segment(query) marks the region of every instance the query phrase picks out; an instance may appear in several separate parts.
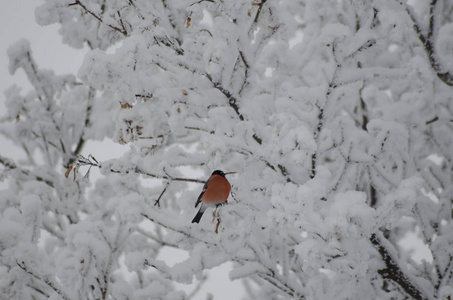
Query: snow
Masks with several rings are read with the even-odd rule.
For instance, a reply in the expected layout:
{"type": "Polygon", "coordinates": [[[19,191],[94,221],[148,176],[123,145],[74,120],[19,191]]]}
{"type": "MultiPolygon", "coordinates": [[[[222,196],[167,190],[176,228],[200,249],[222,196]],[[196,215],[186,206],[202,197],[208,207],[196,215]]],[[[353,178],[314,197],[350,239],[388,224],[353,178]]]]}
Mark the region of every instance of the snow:
{"type": "Polygon", "coordinates": [[[29,52],[31,52],[30,48],[30,44],[28,40],[22,39],[15,44],[9,47],[7,51],[10,63],[9,66],[9,70],[10,74],[14,74],[17,69],[21,67],[21,64],[23,64],[22,60],[27,58],[29,52]]]}
{"type": "MultiPolygon", "coordinates": [[[[25,152],[23,161],[0,157],[0,175],[5,181],[0,198],[0,268],[2,292],[24,298],[52,298],[179,299],[209,297],[269,299],[360,299],[366,297],[379,299],[413,297],[415,292],[428,299],[451,293],[451,270],[451,254],[451,152],[451,88],[438,78],[416,33],[407,3],[351,1],[261,2],[125,1],[82,0],[75,2],[47,0],[35,12],[40,25],[57,24],[63,42],[76,49],[89,48],[75,75],[62,75],[43,68],[32,52],[33,45],[23,39],[9,47],[10,74],[23,69],[31,85],[25,90],[15,86],[5,92],[7,109],[0,125],[1,132],[25,152]],[[206,217],[198,224],[189,223],[196,211],[193,205],[210,173],[216,169],[238,173],[227,177],[233,187],[226,206],[217,209],[218,216],[206,217]],[[397,268],[405,278],[394,279],[387,268],[397,268]],[[416,290],[405,290],[401,280],[406,280],[416,290]],[[226,285],[239,291],[222,295],[226,285]],[[248,281],[246,291],[237,287],[248,281]],[[396,265],[389,265],[389,255],[396,265]]],[[[436,41],[442,68],[449,69],[449,21],[445,18],[436,41]]],[[[412,0],[420,21],[429,15],[426,5],[412,0]]]]}

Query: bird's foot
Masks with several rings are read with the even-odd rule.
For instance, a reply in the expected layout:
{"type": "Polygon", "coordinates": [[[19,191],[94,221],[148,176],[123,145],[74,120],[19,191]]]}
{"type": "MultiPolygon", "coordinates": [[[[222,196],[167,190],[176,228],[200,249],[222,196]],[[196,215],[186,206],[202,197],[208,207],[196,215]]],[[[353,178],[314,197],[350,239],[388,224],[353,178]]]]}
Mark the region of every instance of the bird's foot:
{"type": "Polygon", "coordinates": [[[221,218],[219,216],[217,219],[217,224],[215,229],[215,233],[218,234],[218,229],[221,222],[221,218]]]}

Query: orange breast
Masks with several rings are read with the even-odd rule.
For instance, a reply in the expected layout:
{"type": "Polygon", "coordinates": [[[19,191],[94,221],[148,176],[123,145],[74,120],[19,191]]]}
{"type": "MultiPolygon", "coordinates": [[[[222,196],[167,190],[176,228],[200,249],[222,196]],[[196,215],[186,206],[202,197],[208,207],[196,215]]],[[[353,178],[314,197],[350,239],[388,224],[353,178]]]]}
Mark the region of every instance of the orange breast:
{"type": "Polygon", "coordinates": [[[218,175],[214,175],[209,179],[208,187],[202,197],[203,202],[207,204],[211,204],[213,205],[226,202],[229,195],[231,189],[231,185],[225,177],[218,175]]]}

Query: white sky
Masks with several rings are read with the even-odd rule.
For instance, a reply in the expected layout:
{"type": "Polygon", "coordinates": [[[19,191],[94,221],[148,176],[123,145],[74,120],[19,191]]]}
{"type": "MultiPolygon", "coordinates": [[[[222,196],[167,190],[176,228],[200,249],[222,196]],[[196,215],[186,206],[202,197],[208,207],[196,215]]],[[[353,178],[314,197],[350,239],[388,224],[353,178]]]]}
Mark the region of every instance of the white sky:
{"type": "MultiPolygon", "coordinates": [[[[8,63],[7,50],[10,45],[24,38],[30,41],[33,55],[40,68],[51,69],[55,70],[58,74],[67,73],[75,73],[82,61],[83,57],[82,51],[76,51],[62,44],[57,32],[59,27],[55,25],[44,27],[35,24],[34,9],[42,2],[37,0],[16,0],[12,1],[3,1],[0,13],[0,116],[3,116],[5,111],[4,100],[5,100],[4,91],[9,87],[14,84],[21,86],[26,93],[31,87],[26,78],[25,74],[22,70],[18,70],[14,75],[10,75],[8,69],[8,63]]],[[[0,137],[0,155],[17,158],[17,153],[10,142],[0,137]]]]}

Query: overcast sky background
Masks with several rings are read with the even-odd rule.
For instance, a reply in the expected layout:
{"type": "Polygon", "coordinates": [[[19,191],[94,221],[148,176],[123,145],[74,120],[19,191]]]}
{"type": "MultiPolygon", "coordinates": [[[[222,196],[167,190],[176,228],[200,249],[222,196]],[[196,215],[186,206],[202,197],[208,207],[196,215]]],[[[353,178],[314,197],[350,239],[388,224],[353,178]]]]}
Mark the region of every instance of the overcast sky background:
{"type": "Polygon", "coordinates": [[[3,90],[12,84],[25,80],[25,75],[21,72],[11,77],[7,69],[8,65],[8,61],[6,51],[10,45],[23,38],[28,39],[31,44],[33,54],[40,67],[52,69],[59,73],[76,72],[82,61],[85,52],[73,49],[68,46],[62,44],[61,39],[58,34],[58,25],[54,25],[42,27],[35,23],[34,9],[43,1],[33,0],[20,0],[18,1],[4,1],[0,15],[0,23],[1,27],[0,34],[1,48],[0,59],[1,89],[3,90]]]}
{"type": "MultiPolygon", "coordinates": [[[[58,25],[42,27],[35,23],[34,9],[43,1],[33,0],[16,0],[14,1],[3,1],[0,13],[0,95],[0,116],[3,116],[6,110],[4,103],[5,98],[4,93],[6,89],[15,84],[21,87],[24,92],[29,91],[31,87],[23,71],[19,70],[13,75],[9,74],[8,67],[9,61],[7,55],[7,50],[10,45],[24,38],[30,41],[33,55],[35,60],[40,68],[53,69],[57,74],[72,73],[76,73],[83,59],[85,51],[77,51],[67,46],[62,44],[61,39],[58,34],[58,25]]],[[[17,153],[10,142],[0,137],[0,155],[17,157],[17,153]]]]}

